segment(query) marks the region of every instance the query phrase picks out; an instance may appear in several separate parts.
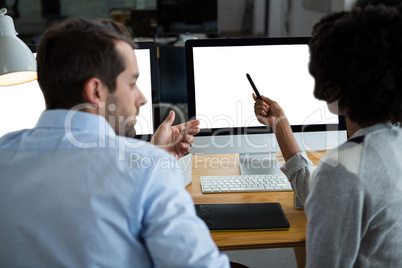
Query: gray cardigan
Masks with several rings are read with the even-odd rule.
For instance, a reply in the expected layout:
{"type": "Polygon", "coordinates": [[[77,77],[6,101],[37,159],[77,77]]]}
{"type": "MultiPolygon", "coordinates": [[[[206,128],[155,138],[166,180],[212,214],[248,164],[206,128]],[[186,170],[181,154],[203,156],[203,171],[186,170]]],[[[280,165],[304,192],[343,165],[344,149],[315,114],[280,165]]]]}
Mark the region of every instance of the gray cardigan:
{"type": "Polygon", "coordinates": [[[307,236],[307,267],[402,267],[402,130],[400,126],[387,123],[376,125],[360,130],[344,144],[328,153],[315,168],[304,152],[296,155],[284,164],[282,170],[289,179],[296,194],[305,206],[306,215],[308,219],[307,236]]]}

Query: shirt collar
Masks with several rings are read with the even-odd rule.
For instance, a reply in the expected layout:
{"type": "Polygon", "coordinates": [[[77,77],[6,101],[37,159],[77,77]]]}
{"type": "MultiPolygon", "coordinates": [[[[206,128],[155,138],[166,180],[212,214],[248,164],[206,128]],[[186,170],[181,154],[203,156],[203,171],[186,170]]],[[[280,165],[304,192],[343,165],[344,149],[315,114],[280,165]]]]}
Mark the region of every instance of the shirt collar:
{"type": "Polygon", "coordinates": [[[83,131],[91,133],[98,133],[102,132],[110,136],[116,136],[116,133],[110,125],[103,116],[92,114],[87,112],[83,112],[72,110],[46,110],[42,112],[42,113],[35,127],[36,128],[45,128],[62,129],[76,131],[83,131]]]}
{"type": "Polygon", "coordinates": [[[382,129],[398,127],[396,125],[391,123],[392,122],[387,122],[385,123],[380,123],[373,125],[369,127],[359,129],[359,130],[351,137],[354,138],[367,135],[368,134],[382,129]]]}

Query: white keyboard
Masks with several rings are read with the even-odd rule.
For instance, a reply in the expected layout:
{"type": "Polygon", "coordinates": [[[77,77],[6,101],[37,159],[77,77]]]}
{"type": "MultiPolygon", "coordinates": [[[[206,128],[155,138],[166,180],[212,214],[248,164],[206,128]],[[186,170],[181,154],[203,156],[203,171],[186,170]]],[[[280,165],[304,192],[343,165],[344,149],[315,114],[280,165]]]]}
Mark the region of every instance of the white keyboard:
{"type": "Polygon", "coordinates": [[[211,193],[234,192],[250,192],[273,191],[291,191],[292,189],[291,185],[286,176],[281,174],[276,174],[272,175],[241,175],[219,176],[201,176],[200,178],[202,190],[203,193],[211,193]]]}

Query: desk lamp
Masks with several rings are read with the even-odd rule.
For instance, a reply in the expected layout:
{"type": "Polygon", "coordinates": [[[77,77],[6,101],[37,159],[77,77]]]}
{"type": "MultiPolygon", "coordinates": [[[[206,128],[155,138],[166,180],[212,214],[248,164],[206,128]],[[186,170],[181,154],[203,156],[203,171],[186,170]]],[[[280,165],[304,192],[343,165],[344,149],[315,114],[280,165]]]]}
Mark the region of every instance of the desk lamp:
{"type": "Polygon", "coordinates": [[[3,8],[0,11],[0,86],[10,86],[25,83],[37,79],[36,64],[36,60],[31,51],[23,41],[17,37],[13,21],[10,16],[6,15],[7,9],[3,8]]]}

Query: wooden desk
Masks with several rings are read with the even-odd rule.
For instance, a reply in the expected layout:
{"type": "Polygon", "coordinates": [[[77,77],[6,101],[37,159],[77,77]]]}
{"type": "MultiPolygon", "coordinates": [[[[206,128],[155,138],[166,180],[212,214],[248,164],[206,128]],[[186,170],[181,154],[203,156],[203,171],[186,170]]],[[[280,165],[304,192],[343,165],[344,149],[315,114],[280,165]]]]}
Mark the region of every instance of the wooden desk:
{"type": "MultiPolygon", "coordinates": [[[[253,249],[294,247],[299,267],[303,266],[305,262],[305,250],[306,230],[307,220],[303,210],[296,209],[294,203],[294,191],[278,192],[229,193],[215,194],[203,194],[201,191],[200,180],[200,176],[211,175],[240,175],[240,170],[238,164],[238,154],[228,154],[226,155],[207,155],[203,156],[197,155],[192,155],[192,183],[186,187],[186,188],[192,196],[195,204],[230,203],[253,203],[276,202],[281,203],[282,207],[291,226],[290,230],[280,231],[256,231],[234,232],[215,232],[211,233],[213,239],[220,250],[232,250],[253,249]]],[[[308,153],[315,166],[325,152],[308,153]]],[[[283,163],[283,157],[278,154],[279,161],[283,163]]]]}

